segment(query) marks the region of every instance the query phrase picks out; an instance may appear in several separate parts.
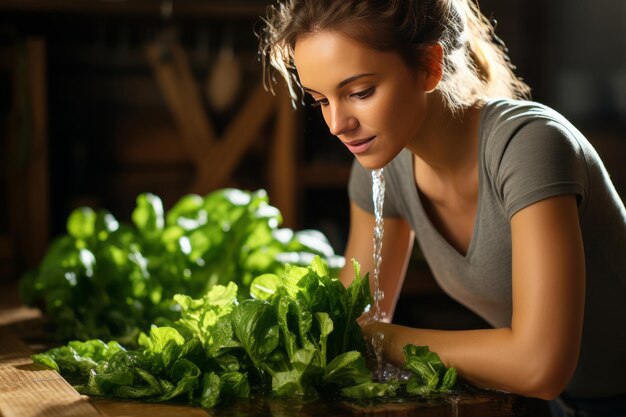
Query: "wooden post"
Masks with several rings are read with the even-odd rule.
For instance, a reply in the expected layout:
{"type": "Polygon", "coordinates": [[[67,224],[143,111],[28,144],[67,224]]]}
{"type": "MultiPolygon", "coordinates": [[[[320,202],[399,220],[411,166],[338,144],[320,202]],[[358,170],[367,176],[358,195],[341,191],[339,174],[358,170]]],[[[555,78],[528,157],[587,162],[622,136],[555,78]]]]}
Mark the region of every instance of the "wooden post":
{"type": "Polygon", "coordinates": [[[8,161],[10,165],[8,183],[11,239],[16,248],[15,256],[20,256],[28,267],[33,267],[39,263],[47,248],[49,237],[49,201],[47,123],[46,62],[45,40],[41,38],[29,38],[15,48],[13,58],[13,126],[9,149],[13,148],[14,159],[8,161]]]}
{"type": "Polygon", "coordinates": [[[281,83],[278,87],[276,93],[277,108],[276,115],[276,124],[274,138],[270,155],[269,176],[270,202],[281,210],[283,217],[283,227],[295,228],[298,224],[297,212],[298,201],[296,177],[297,169],[297,115],[296,110],[292,107],[288,89],[281,83]]]}
{"type": "Polygon", "coordinates": [[[33,266],[39,262],[47,249],[49,237],[49,193],[48,160],[47,98],[46,83],[46,56],[45,40],[40,38],[26,40],[26,56],[28,68],[27,76],[31,97],[32,129],[32,152],[28,167],[28,186],[27,193],[29,225],[28,234],[30,238],[28,244],[30,249],[27,253],[27,262],[29,266],[33,266]]]}

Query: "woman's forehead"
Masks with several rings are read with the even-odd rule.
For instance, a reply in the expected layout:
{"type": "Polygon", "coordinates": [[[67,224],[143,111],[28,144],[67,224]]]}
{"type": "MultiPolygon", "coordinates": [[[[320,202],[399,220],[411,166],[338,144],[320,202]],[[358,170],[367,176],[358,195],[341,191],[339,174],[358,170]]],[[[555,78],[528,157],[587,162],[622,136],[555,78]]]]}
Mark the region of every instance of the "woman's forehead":
{"type": "Polygon", "coordinates": [[[359,42],[340,33],[324,31],[314,33],[298,39],[294,49],[294,60],[302,86],[315,89],[314,84],[321,84],[328,88],[327,83],[332,86],[336,86],[344,80],[357,74],[377,74],[389,70],[391,65],[396,65],[400,58],[394,53],[377,51],[359,42]]]}

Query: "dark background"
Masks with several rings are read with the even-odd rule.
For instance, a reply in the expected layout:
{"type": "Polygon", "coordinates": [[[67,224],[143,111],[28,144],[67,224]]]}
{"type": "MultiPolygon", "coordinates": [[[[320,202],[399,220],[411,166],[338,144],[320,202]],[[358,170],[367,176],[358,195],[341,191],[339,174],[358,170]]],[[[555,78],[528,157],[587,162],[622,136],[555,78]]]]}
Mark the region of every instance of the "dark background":
{"type": "MultiPolygon", "coordinates": [[[[253,30],[268,3],[264,1],[148,1],[144,0],[90,1],[0,0],[0,126],[2,175],[0,182],[0,281],[12,281],[39,262],[49,239],[65,232],[65,221],[73,208],[83,205],[108,208],[121,221],[129,221],[137,193],[151,191],[162,197],[166,209],[187,192],[195,172],[180,142],[180,135],[144,53],[145,45],[163,35],[164,29],[185,48],[209,120],[220,134],[228,125],[261,75],[253,30]],[[233,107],[221,113],[210,108],[206,95],[206,81],[221,48],[230,43],[241,66],[240,91],[233,107]],[[24,88],[16,75],[25,70],[13,51],[34,38],[44,45],[43,91],[24,88]],[[44,97],[44,131],[37,139],[46,143],[47,151],[44,157],[35,154],[33,122],[27,106],[34,95],[44,97]],[[47,185],[40,189],[25,180],[25,172],[34,169],[47,185]],[[161,9],[172,3],[171,14],[161,9]],[[25,193],[36,194],[27,199],[25,193]]],[[[603,158],[623,199],[626,193],[626,2],[610,0],[505,0],[481,0],[483,13],[498,20],[497,33],[507,44],[518,74],[532,87],[533,98],[562,112],[588,136],[603,158]]],[[[291,158],[296,164],[295,209],[285,222],[296,229],[315,228],[323,231],[340,254],[347,236],[348,204],[345,187],[351,155],[330,136],[318,112],[305,107],[294,114],[299,125],[291,158]]],[[[405,298],[398,308],[399,321],[445,327],[472,327],[481,323],[441,294],[416,253],[408,277],[405,298]],[[415,298],[425,310],[414,309],[415,298]]],[[[272,125],[269,121],[224,185],[250,189],[267,188],[271,198],[276,197],[267,180],[272,125]]]]}

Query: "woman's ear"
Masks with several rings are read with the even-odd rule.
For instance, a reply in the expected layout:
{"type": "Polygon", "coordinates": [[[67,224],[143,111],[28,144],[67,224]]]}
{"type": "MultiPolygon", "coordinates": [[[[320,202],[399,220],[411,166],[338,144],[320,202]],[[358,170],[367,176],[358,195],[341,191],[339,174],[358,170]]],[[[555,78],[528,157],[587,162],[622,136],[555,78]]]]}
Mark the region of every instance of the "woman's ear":
{"type": "Polygon", "coordinates": [[[421,63],[422,68],[425,73],[425,77],[424,90],[429,93],[435,90],[441,80],[443,73],[443,46],[439,43],[434,43],[436,44],[429,45],[423,48],[422,52],[421,63]]]}

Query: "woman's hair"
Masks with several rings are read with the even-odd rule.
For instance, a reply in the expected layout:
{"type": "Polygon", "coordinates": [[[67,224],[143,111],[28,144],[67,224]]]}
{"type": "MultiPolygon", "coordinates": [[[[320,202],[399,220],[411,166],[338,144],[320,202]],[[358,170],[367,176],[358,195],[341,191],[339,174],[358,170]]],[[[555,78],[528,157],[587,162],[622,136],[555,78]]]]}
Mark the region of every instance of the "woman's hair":
{"type": "Polygon", "coordinates": [[[529,87],[515,75],[504,45],[494,32],[494,27],[480,11],[474,0],[284,0],[270,7],[258,33],[259,41],[259,55],[263,65],[265,87],[271,89],[276,71],[284,78],[293,99],[297,101],[296,86],[301,91],[293,60],[295,43],[299,38],[323,31],[335,31],[358,41],[375,50],[397,52],[411,69],[421,66],[421,53],[424,47],[438,43],[443,47],[443,76],[437,88],[450,109],[454,111],[488,97],[525,98],[529,97],[529,87]]]}

